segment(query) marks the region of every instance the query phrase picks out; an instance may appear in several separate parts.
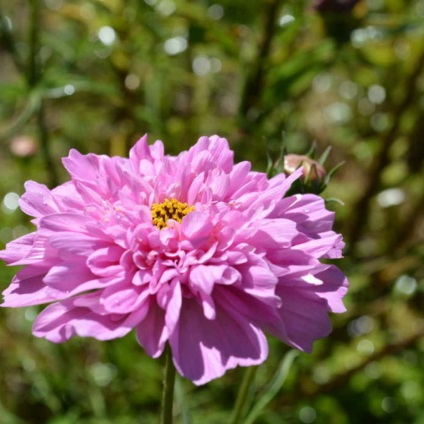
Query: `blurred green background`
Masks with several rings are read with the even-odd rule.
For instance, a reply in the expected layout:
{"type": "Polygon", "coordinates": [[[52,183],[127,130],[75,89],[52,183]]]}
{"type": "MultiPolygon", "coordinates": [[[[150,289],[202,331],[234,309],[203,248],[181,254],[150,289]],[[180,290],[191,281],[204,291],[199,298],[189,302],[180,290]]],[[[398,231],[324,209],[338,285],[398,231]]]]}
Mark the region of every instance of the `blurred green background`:
{"type": "MultiPolygon", "coordinates": [[[[238,160],[250,159],[257,170],[266,170],[268,154],[277,158],[283,141],[290,152],[303,153],[316,141],[319,152],[332,145],[328,167],[346,161],[323,195],[340,199],[345,204],[329,203],[336,212],[336,227],[346,239],[346,259],[337,262],[350,278],[351,288],[346,300],[348,313],[332,316],[334,330],[331,336],[316,343],[313,354],[296,356],[283,387],[256,420],[256,424],[303,423],[369,423],[424,424],[424,242],[424,0],[320,0],[255,1],[237,0],[0,0],[0,164],[2,175],[0,186],[0,245],[32,230],[29,219],[16,208],[25,180],[34,179],[51,187],[67,179],[59,161],[70,149],[123,156],[139,137],[147,132],[151,140],[162,139],[169,154],[190,147],[200,135],[218,134],[228,138],[238,160]]],[[[32,337],[30,328],[39,308],[0,310],[0,423],[98,424],[157,423],[163,364],[146,356],[132,335],[110,342],[76,338],[60,346],[32,337]]],[[[175,410],[177,423],[227,423],[244,370],[239,368],[200,388],[181,378],[177,381],[175,410]]],[[[252,396],[259,398],[289,349],[271,338],[270,358],[257,372],[252,396]]],[[[16,270],[1,266],[0,288],[5,290],[16,270]]]]}

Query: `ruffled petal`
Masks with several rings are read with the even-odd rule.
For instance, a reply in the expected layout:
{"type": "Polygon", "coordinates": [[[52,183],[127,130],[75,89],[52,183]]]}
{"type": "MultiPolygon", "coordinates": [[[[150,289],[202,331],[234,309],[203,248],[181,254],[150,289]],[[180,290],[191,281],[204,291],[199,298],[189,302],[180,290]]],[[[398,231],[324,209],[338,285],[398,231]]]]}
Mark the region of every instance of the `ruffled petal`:
{"type": "Polygon", "coordinates": [[[45,185],[37,183],[33,181],[27,181],[25,185],[26,192],[20,197],[19,204],[23,212],[34,217],[40,217],[60,211],[50,190],[45,185]]]}
{"type": "MultiPolygon", "coordinates": [[[[51,305],[41,312],[34,322],[33,333],[35,336],[45,338],[50,341],[57,343],[63,342],[77,335],[83,337],[91,337],[101,340],[108,340],[122,337],[129,333],[138,323],[145,312],[143,309],[138,310],[133,313],[120,315],[116,314],[112,315],[100,315],[92,311],[89,307],[77,306],[79,297],[65,300],[51,305]]],[[[82,299],[92,299],[98,296],[96,293],[92,294],[81,296],[82,299]]]]}
{"type": "Polygon", "coordinates": [[[346,278],[335,266],[321,263],[321,259],[341,257],[342,237],[332,230],[334,213],[326,210],[322,198],[312,195],[299,195],[282,198],[302,172],[301,168],[288,177],[281,174],[269,180],[264,172],[252,172],[249,161],[234,165],[234,153],[230,150],[228,141],[218,136],[201,137],[193,147],[177,156],[165,156],[163,144],[160,140],[149,146],[145,135],[131,149],[129,159],[91,154],[84,155],[72,149],[63,162],[72,179],[51,190],[40,184],[28,182],[20,203],[23,211],[34,217],[35,232],[8,244],[0,257],[10,265],[23,266],[4,293],[4,306],[16,307],[54,302],[41,313],[34,324],[34,334],[57,343],[77,335],[105,340],[121,337],[136,327],[138,341],[149,355],[157,358],[169,341],[177,370],[199,385],[223,375],[230,368],[260,364],[267,356],[267,344],[263,331],[268,330],[291,346],[310,352],[314,340],[328,334],[331,328],[328,312],[344,312],[343,298],[348,286],[346,278]],[[152,223],[152,203],[162,203],[166,198],[186,203],[194,209],[181,219],[167,218],[165,229],[159,229],[152,223]]]}
{"type": "Polygon", "coordinates": [[[307,287],[287,287],[281,284],[276,292],[283,302],[278,310],[280,319],[273,322],[265,324],[265,328],[272,334],[292,346],[300,350],[311,353],[314,340],[325,337],[330,333],[332,328],[330,320],[328,316],[328,305],[326,300],[307,287]]]}
{"type": "Polygon", "coordinates": [[[0,259],[4,260],[8,264],[12,264],[26,257],[31,251],[36,237],[36,233],[30,233],[8,243],[5,250],[0,251],[0,259]]]}
{"type": "Polygon", "coordinates": [[[170,337],[170,342],[175,366],[181,374],[198,385],[204,384],[223,375],[227,370],[240,366],[248,366],[260,364],[267,358],[268,348],[265,336],[259,328],[248,321],[244,317],[222,307],[218,307],[215,320],[210,320],[203,316],[201,306],[194,300],[185,299],[177,327],[170,337]]]}
{"type": "Polygon", "coordinates": [[[60,299],[68,297],[68,293],[57,291],[44,284],[43,279],[49,268],[45,266],[43,267],[28,267],[23,269],[18,272],[7,289],[3,291],[4,302],[0,306],[7,307],[20,307],[36,305],[51,302],[60,299]]]}
{"type": "Polygon", "coordinates": [[[164,350],[165,344],[168,339],[169,333],[166,325],[165,324],[165,311],[157,305],[154,300],[150,300],[147,314],[137,327],[137,339],[140,344],[145,350],[147,354],[154,358],[156,358],[160,356],[164,350]]]}

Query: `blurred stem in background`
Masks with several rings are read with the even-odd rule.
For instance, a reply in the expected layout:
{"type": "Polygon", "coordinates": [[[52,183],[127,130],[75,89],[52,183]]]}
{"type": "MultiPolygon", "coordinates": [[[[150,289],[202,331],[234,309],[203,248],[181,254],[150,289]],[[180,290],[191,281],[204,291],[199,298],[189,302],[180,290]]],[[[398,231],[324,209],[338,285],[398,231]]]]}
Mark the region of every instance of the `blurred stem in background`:
{"type": "MultiPolygon", "coordinates": [[[[357,243],[361,238],[368,222],[371,201],[377,190],[381,181],[381,177],[383,170],[390,164],[390,150],[395,141],[397,140],[404,115],[408,110],[417,100],[420,93],[418,84],[424,67],[424,49],[417,59],[411,74],[404,79],[403,96],[397,105],[395,105],[392,114],[392,123],[387,132],[382,137],[380,151],[374,159],[371,165],[369,173],[363,190],[352,210],[356,212],[352,216],[348,237],[349,247],[349,255],[362,256],[357,250],[357,243]]],[[[410,222],[406,222],[406,227],[410,226],[410,222]]]]}
{"type": "Polygon", "coordinates": [[[239,108],[239,113],[242,127],[248,127],[256,120],[258,111],[253,110],[257,107],[260,100],[265,82],[265,73],[268,63],[268,57],[270,53],[273,38],[275,34],[276,30],[280,7],[282,6],[283,0],[268,0],[265,5],[264,18],[264,25],[261,40],[257,48],[256,56],[252,68],[247,76],[241,97],[239,108]]]}
{"type": "Polygon", "coordinates": [[[18,71],[24,74],[26,71],[26,66],[23,62],[19,56],[17,51],[15,42],[11,33],[10,25],[5,16],[2,10],[0,8],[0,46],[4,48],[10,55],[18,71]]]}
{"type": "Polygon", "coordinates": [[[48,186],[53,187],[57,186],[59,181],[55,166],[55,162],[51,150],[51,142],[48,127],[46,121],[45,109],[43,95],[41,91],[42,75],[41,63],[39,59],[41,16],[41,0],[28,0],[29,8],[29,26],[28,43],[29,47],[27,71],[27,83],[30,96],[37,89],[39,97],[38,108],[35,116],[40,147],[47,176],[48,186]]]}

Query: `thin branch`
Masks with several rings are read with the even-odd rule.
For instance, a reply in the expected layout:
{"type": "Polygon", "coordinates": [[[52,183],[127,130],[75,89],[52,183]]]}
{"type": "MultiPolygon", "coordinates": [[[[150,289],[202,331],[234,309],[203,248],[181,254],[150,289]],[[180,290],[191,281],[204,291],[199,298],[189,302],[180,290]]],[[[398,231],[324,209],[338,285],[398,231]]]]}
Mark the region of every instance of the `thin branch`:
{"type": "Polygon", "coordinates": [[[281,4],[281,0],[272,0],[267,3],[265,17],[263,36],[258,48],[256,59],[255,59],[252,72],[248,77],[245,84],[239,108],[239,113],[241,118],[244,119],[248,116],[250,110],[252,110],[259,102],[264,84],[265,76],[265,69],[271,48],[272,42],[276,29],[276,24],[278,17],[278,12],[281,4]]]}
{"type": "Polygon", "coordinates": [[[10,28],[9,27],[9,23],[6,18],[6,17],[0,9],[0,47],[9,53],[17,69],[21,73],[25,73],[25,66],[20,57],[16,48],[16,43],[10,28]]]}
{"type": "Polygon", "coordinates": [[[49,179],[49,184],[52,188],[58,185],[58,178],[56,170],[50,148],[50,141],[49,134],[46,122],[45,115],[44,106],[41,101],[36,117],[37,121],[38,132],[41,150],[42,155],[49,179]]]}
{"type": "Polygon", "coordinates": [[[310,393],[310,396],[315,396],[320,395],[323,393],[330,392],[346,384],[349,379],[362,370],[368,365],[373,362],[380,360],[384,357],[400,351],[418,342],[424,335],[424,329],[415,334],[396,343],[388,344],[381,350],[370,355],[367,359],[343,373],[338,375],[329,381],[316,387],[315,390],[310,393]]]}
{"type": "Polygon", "coordinates": [[[299,398],[304,399],[317,397],[322,395],[322,394],[334,392],[347,384],[348,380],[365,368],[368,365],[373,362],[378,361],[385,357],[396,353],[416,344],[424,335],[424,329],[414,334],[395,343],[388,344],[379,351],[372,354],[364,361],[342,373],[337,375],[326,383],[320,384],[316,384],[312,386],[309,384],[295,393],[285,396],[284,404],[289,405],[295,404],[299,398]]]}

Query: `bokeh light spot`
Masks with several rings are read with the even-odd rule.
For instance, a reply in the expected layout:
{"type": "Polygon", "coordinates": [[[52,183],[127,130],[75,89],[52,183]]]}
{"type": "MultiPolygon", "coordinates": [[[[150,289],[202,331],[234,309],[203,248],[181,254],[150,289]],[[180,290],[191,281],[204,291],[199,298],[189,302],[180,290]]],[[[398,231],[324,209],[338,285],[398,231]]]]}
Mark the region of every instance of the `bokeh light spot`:
{"type": "Polygon", "coordinates": [[[98,37],[99,39],[104,45],[109,46],[113,44],[115,42],[116,38],[116,33],[114,29],[112,27],[108,26],[104,26],[99,29],[98,33],[98,37]]]}
{"type": "Polygon", "coordinates": [[[18,208],[19,204],[19,198],[20,198],[18,194],[13,192],[9,192],[4,196],[2,204],[2,208],[5,213],[10,214],[12,213],[18,208]]]}
{"type": "Polygon", "coordinates": [[[279,26],[282,27],[286,26],[293,22],[296,19],[291,15],[283,15],[279,20],[279,26]]]}
{"type": "Polygon", "coordinates": [[[368,97],[371,102],[375,104],[380,104],[384,101],[386,97],[386,93],[385,89],[381,85],[375,84],[371,86],[370,86],[368,90],[368,97]]]}
{"type": "Polygon", "coordinates": [[[316,419],[316,413],[315,409],[309,406],[305,406],[300,409],[299,414],[299,418],[302,423],[308,424],[313,423],[316,419]]]}
{"type": "Polygon", "coordinates": [[[220,20],[224,15],[224,9],[221,5],[217,4],[211,4],[213,5],[209,6],[207,10],[207,14],[211,19],[216,20],[220,20]]]}
{"type": "Polygon", "coordinates": [[[360,340],[357,345],[357,349],[358,353],[365,355],[372,355],[370,354],[374,353],[374,344],[370,340],[364,339],[362,340],[360,340]]]}
{"type": "Polygon", "coordinates": [[[70,95],[74,94],[75,90],[75,87],[73,85],[69,84],[64,87],[64,92],[66,95],[70,95]]]}
{"type": "Polygon", "coordinates": [[[195,57],[192,64],[192,68],[194,72],[195,73],[200,76],[204,76],[211,72],[211,64],[208,58],[204,56],[199,56],[195,57]]]}
{"type": "Polygon", "coordinates": [[[140,83],[140,79],[137,75],[133,74],[128,74],[125,79],[124,83],[127,89],[132,91],[137,89],[139,87],[140,83]]]}
{"type": "Polygon", "coordinates": [[[414,278],[410,276],[406,275],[401,275],[396,281],[395,286],[395,290],[399,293],[408,296],[410,296],[414,294],[417,288],[417,280],[414,278]]]}
{"type": "Polygon", "coordinates": [[[180,36],[178,36],[169,39],[165,41],[164,45],[164,49],[167,54],[171,55],[175,55],[180,53],[186,50],[187,48],[187,41],[184,37],[180,36]]]}
{"type": "Polygon", "coordinates": [[[405,201],[406,197],[404,190],[397,188],[391,188],[380,192],[377,196],[377,202],[381,208],[385,208],[402,204],[405,201]]]}

